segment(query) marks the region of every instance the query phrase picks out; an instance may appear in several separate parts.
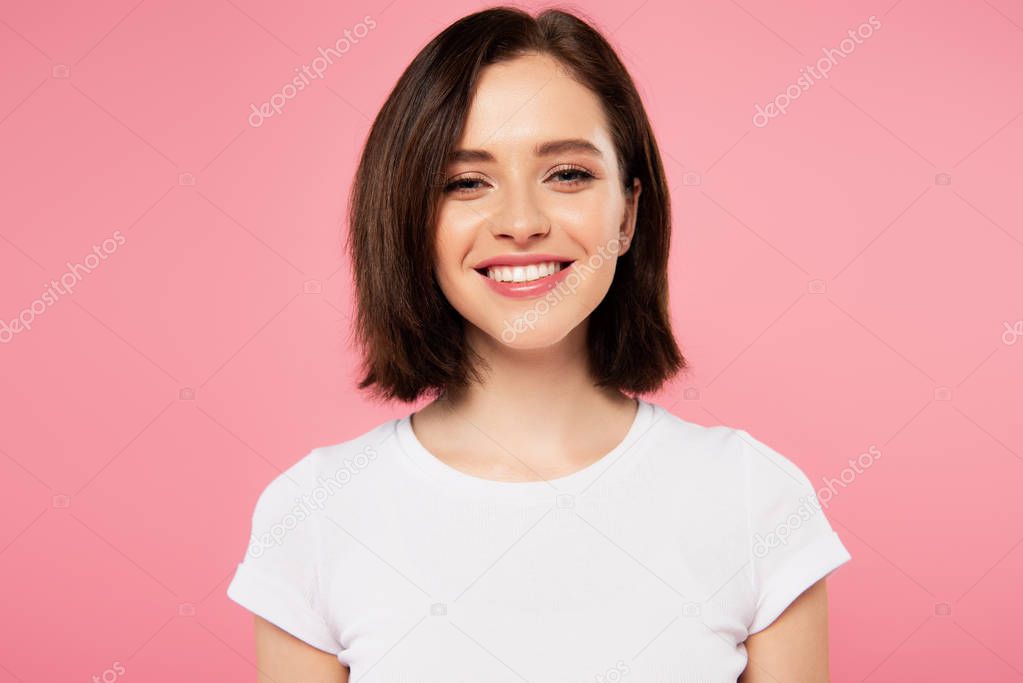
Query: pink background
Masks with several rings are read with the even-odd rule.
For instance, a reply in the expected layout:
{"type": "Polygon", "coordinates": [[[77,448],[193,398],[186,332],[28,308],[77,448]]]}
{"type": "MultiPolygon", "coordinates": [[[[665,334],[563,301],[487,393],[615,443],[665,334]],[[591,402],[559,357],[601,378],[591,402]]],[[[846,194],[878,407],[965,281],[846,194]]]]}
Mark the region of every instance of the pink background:
{"type": "MultiPolygon", "coordinates": [[[[1,336],[0,351],[0,605],[0,682],[92,680],[118,663],[131,681],[255,680],[251,615],[225,597],[226,586],[246,547],[254,499],[275,474],[316,446],[348,439],[415,406],[374,406],[354,389],[349,271],[340,249],[348,185],[370,121],[407,62],[438,30],[481,5],[448,2],[427,9],[406,0],[355,3],[128,0],[97,3],[4,3],[0,9],[0,319],[8,323],[38,303],[31,329],[1,336]],[[377,26],[259,128],[248,124],[249,113],[368,15],[377,26]],[[124,239],[67,293],[43,307],[43,292],[117,232],[124,239]]],[[[819,487],[872,446],[883,455],[834,496],[825,513],[854,558],[829,579],[833,681],[1023,681],[1020,610],[1023,605],[1023,321],[1023,172],[1023,6],[1011,0],[812,2],[576,2],[611,38],[641,88],[665,159],[675,210],[671,300],[677,335],[695,370],[650,399],[693,422],[742,426],[795,461],[819,487]],[[873,14],[882,25],[764,127],[753,126],[752,115],[873,14]]]]}

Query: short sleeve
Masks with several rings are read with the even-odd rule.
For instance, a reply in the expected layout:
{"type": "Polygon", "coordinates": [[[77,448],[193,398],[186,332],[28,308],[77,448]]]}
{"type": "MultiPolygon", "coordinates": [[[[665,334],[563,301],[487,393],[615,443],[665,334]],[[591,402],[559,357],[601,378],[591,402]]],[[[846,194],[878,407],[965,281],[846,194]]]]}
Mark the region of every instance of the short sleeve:
{"type": "Polygon", "coordinates": [[[313,454],[311,453],[272,480],[259,496],[254,509],[248,548],[226,592],[229,598],[252,612],[318,649],[337,654],[341,649],[327,622],[319,582],[319,559],[321,555],[318,517],[312,483],[313,454]]]}
{"type": "Polygon", "coordinates": [[[828,521],[810,480],[794,463],[744,430],[736,430],[742,440],[745,462],[747,505],[752,585],[755,605],[748,633],[752,634],[766,628],[805,590],[849,560],[851,556],[828,521]]]}

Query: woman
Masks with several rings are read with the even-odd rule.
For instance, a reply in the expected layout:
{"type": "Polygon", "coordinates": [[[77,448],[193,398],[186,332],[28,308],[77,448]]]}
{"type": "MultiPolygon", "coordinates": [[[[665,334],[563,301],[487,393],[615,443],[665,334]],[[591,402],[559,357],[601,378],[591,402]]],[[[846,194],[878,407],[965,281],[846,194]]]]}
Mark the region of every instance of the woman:
{"type": "Polygon", "coordinates": [[[548,10],[535,19],[516,9],[494,8],[460,19],[428,44],[405,71],[372,126],[357,174],[350,209],[351,249],[365,374],[358,386],[386,399],[436,398],[420,411],[385,422],[349,441],[315,449],[268,485],[256,505],[251,546],[227,593],[256,614],[259,679],[267,681],[570,681],[827,681],[827,609],[824,576],[851,558],[822,513],[809,480],[793,463],[742,429],[697,426],[636,395],[654,391],[686,365],[671,334],[667,304],[669,200],[656,143],[633,82],[605,39],[571,14],[548,10]]]}

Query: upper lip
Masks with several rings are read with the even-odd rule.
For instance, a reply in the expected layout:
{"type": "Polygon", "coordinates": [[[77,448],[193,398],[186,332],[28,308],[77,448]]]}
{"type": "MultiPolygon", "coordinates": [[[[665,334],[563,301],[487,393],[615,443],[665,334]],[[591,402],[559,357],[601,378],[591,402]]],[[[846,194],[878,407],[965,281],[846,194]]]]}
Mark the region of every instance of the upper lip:
{"type": "Polygon", "coordinates": [[[570,262],[574,260],[566,257],[551,254],[533,253],[515,253],[491,257],[477,263],[473,268],[478,270],[494,266],[521,266],[549,262],[560,262],[558,263],[570,262]]]}

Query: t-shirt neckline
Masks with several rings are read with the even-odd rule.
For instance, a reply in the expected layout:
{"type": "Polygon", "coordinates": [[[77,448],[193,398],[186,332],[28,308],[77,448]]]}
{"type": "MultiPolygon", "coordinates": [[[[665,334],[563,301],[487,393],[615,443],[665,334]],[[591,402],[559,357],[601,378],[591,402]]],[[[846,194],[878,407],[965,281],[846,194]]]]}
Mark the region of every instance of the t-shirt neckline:
{"type": "Polygon", "coordinates": [[[404,455],[422,472],[437,481],[465,492],[497,497],[526,498],[546,497],[566,493],[579,493],[611,467],[648,431],[648,427],[654,422],[657,406],[637,396],[637,406],[635,416],[623,439],[612,449],[590,464],[569,474],[549,480],[525,481],[505,481],[483,478],[464,472],[445,463],[424,447],[416,435],[411,425],[412,413],[396,419],[394,423],[399,445],[404,455]]]}

